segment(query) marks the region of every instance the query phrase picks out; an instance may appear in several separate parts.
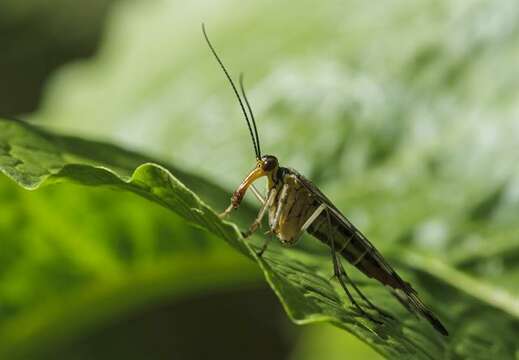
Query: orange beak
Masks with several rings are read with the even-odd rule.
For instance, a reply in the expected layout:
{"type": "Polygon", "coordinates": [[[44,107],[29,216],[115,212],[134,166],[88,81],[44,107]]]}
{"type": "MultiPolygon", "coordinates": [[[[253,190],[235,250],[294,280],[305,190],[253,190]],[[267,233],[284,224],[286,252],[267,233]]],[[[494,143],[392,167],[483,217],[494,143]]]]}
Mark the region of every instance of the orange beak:
{"type": "Polygon", "coordinates": [[[267,175],[264,170],[260,167],[256,167],[255,169],[251,171],[249,175],[245,178],[237,190],[233,194],[231,201],[233,208],[237,208],[240,204],[248,188],[258,179],[262,177],[267,175]]]}

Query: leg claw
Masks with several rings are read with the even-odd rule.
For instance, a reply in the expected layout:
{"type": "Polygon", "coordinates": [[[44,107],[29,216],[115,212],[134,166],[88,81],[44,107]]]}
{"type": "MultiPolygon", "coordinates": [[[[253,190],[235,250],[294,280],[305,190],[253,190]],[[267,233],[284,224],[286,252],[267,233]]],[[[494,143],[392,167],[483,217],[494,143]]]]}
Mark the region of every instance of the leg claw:
{"type": "Polygon", "coordinates": [[[374,310],[383,317],[387,318],[388,319],[395,320],[395,318],[387,312],[377,307],[375,307],[374,310]]]}
{"type": "Polygon", "coordinates": [[[261,258],[263,255],[265,250],[263,247],[261,250],[256,252],[256,256],[259,258],[261,258]]]}
{"type": "Polygon", "coordinates": [[[381,321],[376,319],[369,314],[363,310],[358,311],[360,312],[361,316],[362,316],[372,322],[378,325],[382,325],[384,323],[381,321]]]}
{"type": "Polygon", "coordinates": [[[231,212],[234,208],[232,204],[230,206],[221,213],[218,215],[220,219],[224,219],[229,216],[231,212]]]}
{"type": "Polygon", "coordinates": [[[252,224],[250,228],[246,232],[242,232],[243,237],[246,238],[250,237],[260,226],[259,224],[255,223],[253,224],[252,224]]]}

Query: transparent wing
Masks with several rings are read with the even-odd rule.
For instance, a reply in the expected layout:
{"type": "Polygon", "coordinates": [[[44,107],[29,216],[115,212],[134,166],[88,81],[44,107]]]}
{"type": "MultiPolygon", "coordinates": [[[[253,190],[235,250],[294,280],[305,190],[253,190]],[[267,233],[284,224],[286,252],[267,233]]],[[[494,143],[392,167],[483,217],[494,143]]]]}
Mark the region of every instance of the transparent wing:
{"type": "MultiPolygon", "coordinates": [[[[432,312],[425,305],[418,297],[417,293],[408,282],[404,281],[384,258],[371,242],[342,214],[326,195],[313,183],[295,170],[287,169],[291,174],[295,175],[302,185],[321,202],[327,205],[327,209],[332,219],[332,226],[336,228],[343,238],[342,242],[348,245],[341,248],[341,255],[366,275],[377,280],[393,289],[392,293],[406,308],[420,315],[429,321],[437,331],[444,335],[448,334],[446,329],[432,312]]],[[[324,243],[328,243],[328,236],[322,229],[313,231],[309,229],[310,233],[318,238],[324,243]]]]}

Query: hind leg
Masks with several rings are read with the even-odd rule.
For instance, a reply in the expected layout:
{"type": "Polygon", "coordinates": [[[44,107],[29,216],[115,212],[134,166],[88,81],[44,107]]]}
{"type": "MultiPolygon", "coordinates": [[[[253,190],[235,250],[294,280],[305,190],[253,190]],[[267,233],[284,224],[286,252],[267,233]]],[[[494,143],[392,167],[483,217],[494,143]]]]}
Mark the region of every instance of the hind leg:
{"type": "MultiPolygon", "coordinates": [[[[352,305],[365,317],[377,324],[382,324],[382,322],[375,319],[362,308],[353,297],[348,288],[344,279],[346,278],[351,285],[353,285],[354,289],[358,292],[359,291],[353,283],[349,279],[346,274],[337,256],[335,248],[335,243],[333,239],[333,229],[331,225],[330,212],[326,211],[328,226],[328,233],[332,259],[334,271],[334,275],[345,292],[349,299],[352,305]]],[[[364,299],[364,295],[360,297],[364,299]]]]}
{"type": "Polygon", "coordinates": [[[372,309],[376,311],[381,315],[388,318],[393,319],[395,318],[392,316],[387,312],[372,303],[362,292],[349,277],[344,269],[339,257],[336,255],[337,259],[336,259],[340,267],[341,271],[341,273],[349,284],[353,287],[355,291],[362,299],[367,306],[372,309]]]}

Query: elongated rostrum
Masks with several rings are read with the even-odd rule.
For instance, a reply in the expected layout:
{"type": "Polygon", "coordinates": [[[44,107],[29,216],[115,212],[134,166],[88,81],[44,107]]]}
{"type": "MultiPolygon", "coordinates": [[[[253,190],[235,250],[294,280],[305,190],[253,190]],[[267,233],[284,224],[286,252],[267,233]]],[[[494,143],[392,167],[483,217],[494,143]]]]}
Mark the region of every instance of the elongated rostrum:
{"type": "Polygon", "coordinates": [[[293,169],[280,166],[277,158],[272,155],[262,155],[256,122],[244,89],[242,74],[239,78],[241,96],[228,72],[207,36],[204,25],[202,24],[203,34],[211,51],[225,74],[236,96],[248,126],[256,158],[256,165],[232,195],[230,206],[220,216],[228,216],[233,210],[238,208],[247,190],[251,187],[262,204],[256,219],[244,236],[249,236],[259,228],[264,216],[268,214],[269,234],[262,248],[256,254],[261,257],[267,247],[269,239],[273,236],[277,237],[284,246],[293,246],[305,231],[330,247],[334,274],[352,304],[361,315],[376,323],[382,323],[381,318],[392,316],[372,303],[348,276],[341,262],[341,256],[367,276],[377,280],[389,288],[391,293],[410,311],[426,319],[440,334],[447,336],[448,332],[436,316],[419,298],[417,293],[408,282],[403,280],[368,239],[362,234],[312,182],[293,169]],[[253,183],[263,177],[267,178],[267,195],[264,199],[253,187],[253,183]],[[364,306],[383,315],[376,319],[368,312],[364,310],[364,306]],[[353,296],[350,289],[351,287],[362,301],[362,307],[353,296]]]}

